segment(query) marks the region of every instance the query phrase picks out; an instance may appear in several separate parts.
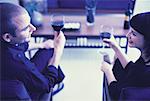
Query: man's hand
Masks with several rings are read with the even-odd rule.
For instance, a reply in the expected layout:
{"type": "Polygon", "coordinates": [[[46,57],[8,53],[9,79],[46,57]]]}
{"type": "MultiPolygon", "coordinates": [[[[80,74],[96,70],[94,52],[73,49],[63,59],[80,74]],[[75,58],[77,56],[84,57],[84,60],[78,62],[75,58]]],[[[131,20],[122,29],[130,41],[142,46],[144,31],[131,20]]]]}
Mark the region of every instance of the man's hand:
{"type": "Polygon", "coordinates": [[[60,34],[56,33],[54,35],[54,53],[52,58],[49,62],[49,65],[55,65],[53,66],[58,67],[58,65],[60,61],[61,57],[63,53],[64,48],[66,40],[64,35],[63,32],[58,33],[60,34]]]}
{"type": "Polygon", "coordinates": [[[47,40],[42,43],[40,43],[40,47],[43,48],[47,49],[54,48],[54,41],[50,39],[48,40],[47,40]]]}

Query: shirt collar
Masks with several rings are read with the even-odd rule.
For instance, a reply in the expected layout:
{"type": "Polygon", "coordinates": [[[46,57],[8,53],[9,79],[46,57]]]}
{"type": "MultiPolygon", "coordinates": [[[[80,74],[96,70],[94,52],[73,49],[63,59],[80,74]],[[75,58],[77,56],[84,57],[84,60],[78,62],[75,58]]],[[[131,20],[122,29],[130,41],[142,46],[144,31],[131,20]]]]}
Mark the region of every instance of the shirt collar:
{"type": "Polygon", "coordinates": [[[14,44],[3,41],[1,41],[1,46],[5,48],[9,48],[10,50],[10,48],[17,51],[22,51],[23,52],[27,51],[29,44],[28,46],[28,42],[18,44],[14,44]]]}

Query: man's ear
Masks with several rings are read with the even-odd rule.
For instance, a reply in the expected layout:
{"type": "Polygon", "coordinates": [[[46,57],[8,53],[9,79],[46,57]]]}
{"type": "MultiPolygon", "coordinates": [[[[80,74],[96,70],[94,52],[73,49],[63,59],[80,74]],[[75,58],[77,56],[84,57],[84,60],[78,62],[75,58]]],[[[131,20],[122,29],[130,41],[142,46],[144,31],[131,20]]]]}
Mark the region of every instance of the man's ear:
{"type": "Polygon", "coordinates": [[[6,42],[10,42],[12,38],[12,35],[8,33],[4,33],[6,34],[2,35],[2,37],[6,42]]]}

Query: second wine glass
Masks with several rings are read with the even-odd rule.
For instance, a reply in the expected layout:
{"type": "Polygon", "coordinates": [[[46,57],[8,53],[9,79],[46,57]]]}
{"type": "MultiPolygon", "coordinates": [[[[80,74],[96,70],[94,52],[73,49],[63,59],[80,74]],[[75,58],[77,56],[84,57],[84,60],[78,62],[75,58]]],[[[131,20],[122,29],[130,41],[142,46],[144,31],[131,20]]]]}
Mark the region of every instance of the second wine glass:
{"type": "Polygon", "coordinates": [[[107,39],[111,38],[111,34],[115,34],[114,33],[113,27],[106,25],[101,25],[100,28],[100,39],[102,46],[102,48],[100,52],[102,55],[108,54],[107,53],[105,49],[106,44],[103,42],[104,37],[105,38],[107,39]]]}

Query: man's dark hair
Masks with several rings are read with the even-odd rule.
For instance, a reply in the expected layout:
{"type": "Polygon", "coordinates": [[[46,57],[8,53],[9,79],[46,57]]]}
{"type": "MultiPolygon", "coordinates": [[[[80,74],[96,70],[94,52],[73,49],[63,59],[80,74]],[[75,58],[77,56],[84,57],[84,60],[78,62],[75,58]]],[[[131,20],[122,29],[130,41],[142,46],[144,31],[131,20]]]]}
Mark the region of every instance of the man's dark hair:
{"type": "Polygon", "coordinates": [[[26,13],[26,10],[22,7],[21,6],[9,3],[0,3],[0,32],[1,38],[3,34],[8,33],[9,33],[13,36],[15,36],[16,25],[14,24],[12,18],[15,17],[19,16],[20,15],[26,13]]]}

